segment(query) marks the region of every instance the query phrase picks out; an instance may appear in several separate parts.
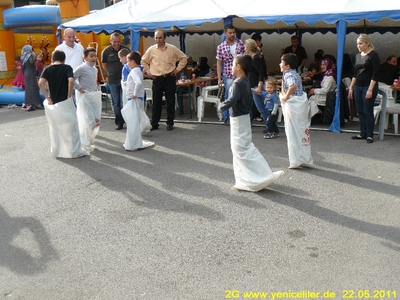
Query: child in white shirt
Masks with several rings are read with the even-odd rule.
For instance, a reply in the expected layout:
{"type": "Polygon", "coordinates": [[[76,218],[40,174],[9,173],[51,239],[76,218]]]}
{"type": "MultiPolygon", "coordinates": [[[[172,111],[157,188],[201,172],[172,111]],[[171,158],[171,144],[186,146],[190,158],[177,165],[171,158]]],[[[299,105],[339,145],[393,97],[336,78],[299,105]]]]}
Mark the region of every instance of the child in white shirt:
{"type": "Polygon", "coordinates": [[[123,145],[126,150],[132,151],[152,146],[155,143],[142,140],[141,131],[141,119],[143,118],[144,108],[144,93],[143,74],[140,68],[141,54],[135,50],[127,55],[127,64],[131,70],[126,81],[126,93],[128,102],[121,111],[123,117],[127,125],[127,130],[125,143],[123,145]]]}

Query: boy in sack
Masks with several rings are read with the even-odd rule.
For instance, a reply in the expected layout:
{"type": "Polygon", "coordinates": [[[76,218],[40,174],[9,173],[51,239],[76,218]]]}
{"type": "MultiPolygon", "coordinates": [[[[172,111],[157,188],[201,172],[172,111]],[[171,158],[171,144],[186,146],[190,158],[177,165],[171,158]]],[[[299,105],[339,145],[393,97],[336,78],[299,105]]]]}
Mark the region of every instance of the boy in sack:
{"type": "Polygon", "coordinates": [[[230,117],[230,135],[231,147],[233,158],[233,166],[235,178],[235,183],[234,187],[241,190],[256,192],[266,187],[279,178],[283,171],[272,172],[267,162],[252,142],[251,124],[249,115],[251,104],[253,100],[249,82],[247,75],[252,65],[252,58],[248,55],[241,54],[234,59],[232,71],[232,75],[236,78],[231,86],[231,90],[229,94],[229,98],[219,105],[219,110],[222,112],[229,109],[230,117]]]}
{"type": "MultiPolygon", "coordinates": [[[[143,73],[140,68],[141,54],[135,50],[127,55],[127,61],[128,65],[131,70],[128,76],[126,84],[128,101],[121,111],[123,117],[127,125],[126,139],[123,145],[126,150],[132,151],[149,147],[154,145],[153,142],[142,140],[141,131],[141,123],[143,118],[144,108],[144,94],[143,73]]],[[[150,122],[147,116],[148,128],[150,131],[151,127],[150,122]]]]}
{"type": "Polygon", "coordinates": [[[74,71],[74,88],[76,92],[76,97],[77,113],[80,136],[82,146],[89,152],[94,150],[94,140],[99,131],[102,105],[101,98],[101,92],[98,87],[97,80],[98,74],[98,70],[95,65],[97,58],[97,54],[95,49],[91,47],[84,49],[84,63],[78,66],[74,71]]]}
{"type": "Polygon", "coordinates": [[[298,60],[296,55],[292,53],[282,55],[280,66],[282,74],[282,87],[280,97],[285,123],[285,131],[287,138],[288,149],[290,165],[289,168],[310,167],[314,163],[311,155],[310,134],[309,125],[310,125],[308,101],[307,95],[303,90],[302,81],[300,76],[296,71],[298,60]]]}

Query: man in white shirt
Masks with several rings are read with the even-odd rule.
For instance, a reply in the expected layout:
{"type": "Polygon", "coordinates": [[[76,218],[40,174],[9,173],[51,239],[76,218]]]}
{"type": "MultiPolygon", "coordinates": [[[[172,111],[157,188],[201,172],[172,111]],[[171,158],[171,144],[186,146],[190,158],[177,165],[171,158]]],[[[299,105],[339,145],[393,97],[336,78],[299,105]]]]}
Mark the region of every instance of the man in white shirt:
{"type": "Polygon", "coordinates": [[[65,53],[66,57],[65,64],[67,64],[71,66],[74,71],[79,65],[83,64],[83,50],[84,50],[82,45],[75,42],[75,33],[73,29],[71,28],[66,28],[64,31],[64,42],[56,47],[55,50],[61,50],[65,53]]]}

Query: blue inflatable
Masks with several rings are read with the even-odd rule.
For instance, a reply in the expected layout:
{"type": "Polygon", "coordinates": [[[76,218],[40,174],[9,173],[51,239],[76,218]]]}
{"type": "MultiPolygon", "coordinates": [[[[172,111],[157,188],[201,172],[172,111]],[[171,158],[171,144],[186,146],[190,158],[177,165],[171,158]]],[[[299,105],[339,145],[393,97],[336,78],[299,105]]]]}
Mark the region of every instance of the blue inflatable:
{"type": "MultiPolygon", "coordinates": [[[[0,89],[0,104],[6,105],[11,104],[21,105],[24,103],[25,93],[22,89],[23,88],[15,87],[3,87],[1,88],[0,89]]],[[[45,99],[44,95],[40,92],[41,99],[44,101],[45,99]]]]}

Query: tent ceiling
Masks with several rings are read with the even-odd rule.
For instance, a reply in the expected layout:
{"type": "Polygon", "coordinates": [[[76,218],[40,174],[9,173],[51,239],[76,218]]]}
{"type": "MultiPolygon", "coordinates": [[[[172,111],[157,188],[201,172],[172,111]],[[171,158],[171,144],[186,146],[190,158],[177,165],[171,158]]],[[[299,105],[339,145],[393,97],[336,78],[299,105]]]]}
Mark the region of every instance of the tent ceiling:
{"type": "Polygon", "coordinates": [[[73,27],[76,31],[89,32],[106,32],[110,33],[114,31],[127,32],[131,30],[140,31],[145,34],[160,26],[172,33],[176,32],[199,33],[220,33],[223,29],[223,18],[232,17],[233,23],[238,30],[244,32],[262,31],[267,32],[291,32],[297,30],[311,32],[317,32],[336,31],[336,21],[341,20],[347,21],[347,30],[373,32],[372,27],[378,31],[389,31],[396,32],[400,31],[400,1],[386,0],[336,0],[334,5],[323,5],[320,0],[286,0],[283,5],[278,1],[266,4],[266,0],[243,0],[239,1],[225,0],[202,0],[200,4],[198,0],[124,0],[105,9],[60,25],[60,28],[73,27]]]}

